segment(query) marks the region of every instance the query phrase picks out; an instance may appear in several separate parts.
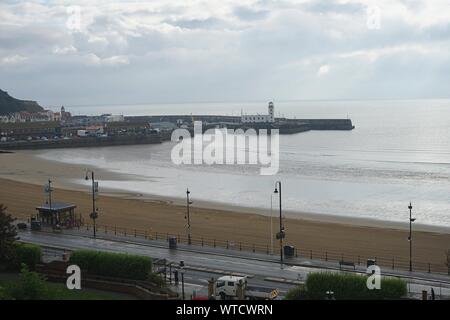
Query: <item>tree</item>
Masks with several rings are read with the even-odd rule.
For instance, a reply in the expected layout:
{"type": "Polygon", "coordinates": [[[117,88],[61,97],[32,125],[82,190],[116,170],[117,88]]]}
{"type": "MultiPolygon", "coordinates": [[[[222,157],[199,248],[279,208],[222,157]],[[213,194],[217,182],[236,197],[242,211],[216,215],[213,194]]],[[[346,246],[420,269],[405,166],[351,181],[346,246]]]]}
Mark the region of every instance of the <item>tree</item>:
{"type": "Polygon", "coordinates": [[[17,236],[17,231],[14,225],[15,219],[11,215],[7,214],[6,210],[7,208],[2,204],[0,204],[0,261],[4,261],[9,262],[13,261],[15,258],[14,242],[18,239],[17,236]]]}

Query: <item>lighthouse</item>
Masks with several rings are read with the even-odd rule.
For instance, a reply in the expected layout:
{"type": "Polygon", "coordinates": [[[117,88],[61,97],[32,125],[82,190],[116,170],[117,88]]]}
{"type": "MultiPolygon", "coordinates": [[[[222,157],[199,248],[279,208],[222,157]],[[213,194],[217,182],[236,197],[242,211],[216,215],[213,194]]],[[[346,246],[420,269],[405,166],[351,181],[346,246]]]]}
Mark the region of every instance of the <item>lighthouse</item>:
{"type": "Polygon", "coordinates": [[[241,112],[241,123],[271,123],[275,122],[274,113],[274,106],[273,102],[269,102],[268,110],[268,114],[266,115],[257,114],[255,115],[244,115],[242,109],[241,112]]]}

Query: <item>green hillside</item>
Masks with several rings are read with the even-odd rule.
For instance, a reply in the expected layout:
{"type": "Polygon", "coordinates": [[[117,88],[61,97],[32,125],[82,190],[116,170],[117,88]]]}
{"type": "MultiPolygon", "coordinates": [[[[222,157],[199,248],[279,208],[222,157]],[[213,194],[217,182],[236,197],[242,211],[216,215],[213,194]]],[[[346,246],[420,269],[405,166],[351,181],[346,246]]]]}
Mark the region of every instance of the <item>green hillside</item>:
{"type": "Polygon", "coordinates": [[[33,112],[39,112],[44,110],[37,102],[33,101],[22,100],[16,99],[12,97],[6,92],[0,89],[0,115],[6,115],[10,113],[18,112],[22,111],[33,112]]]}

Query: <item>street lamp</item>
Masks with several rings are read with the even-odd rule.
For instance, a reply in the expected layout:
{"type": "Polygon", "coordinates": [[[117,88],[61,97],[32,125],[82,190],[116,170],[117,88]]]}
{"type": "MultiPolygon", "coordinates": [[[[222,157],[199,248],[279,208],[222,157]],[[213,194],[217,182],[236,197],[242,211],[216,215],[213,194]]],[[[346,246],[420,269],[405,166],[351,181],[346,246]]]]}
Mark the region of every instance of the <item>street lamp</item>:
{"type": "MultiPolygon", "coordinates": [[[[52,205],[52,192],[53,190],[51,185],[52,183],[52,182],[49,178],[47,186],[46,184],[44,190],[44,191],[48,196],[47,202],[49,207],[49,210],[51,214],[51,221],[53,225],[54,221],[53,223],[52,205]]],[[[60,222],[58,221],[57,220],[57,215],[55,215],[55,224],[57,224],[60,222]]]]}
{"type": "Polygon", "coordinates": [[[191,245],[191,233],[190,214],[190,205],[194,202],[190,201],[190,192],[188,188],[186,192],[186,197],[187,201],[186,203],[187,211],[185,217],[185,219],[187,219],[188,240],[188,244],[191,245]]]}
{"type": "Polygon", "coordinates": [[[98,193],[98,182],[95,181],[95,176],[94,171],[88,170],[86,172],[85,180],[88,181],[90,178],[92,182],[92,211],[89,216],[93,221],[93,234],[95,239],[96,237],[96,220],[98,217],[97,209],[95,203],[96,197],[96,193],[98,193]],[[89,179],[89,173],[91,174],[91,178],[90,177],[89,179]]]}
{"type": "Polygon", "coordinates": [[[271,251],[272,256],[273,254],[273,194],[271,193],[270,210],[270,237],[271,251]]]}
{"type": "Polygon", "coordinates": [[[48,185],[47,185],[45,190],[47,194],[48,192],[48,199],[49,209],[51,212],[52,208],[52,191],[53,191],[51,186],[52,182],[49,178],[48,183],[48,185]]]}
{"type": "Polygon", "coordinates": [[[281,181],[277,181],[275,184],[275,188],[274,192],[275,194],[279,194],[279,218],[280,230],[278,234],[277,235],[277,239],[281,240],[280,241],[280,262],[283,263],[283,239],[285,236],[284,228],[282,220],[282,196],[281,191],[282,193],[281,186],[281,181]]]}
{"type": "Polygon", "coordinates": [[[409,220],[409,237],[408,237],[410,253],[409,271],[412,272],[412,223],[417,219],[413,218],[412,217],[412,207],[411,201],[408,207],[410,213],[409,220]]]}
{"type": "Polygon", "coordinates": [[[185,271],[184,266],[184,261],[180,261],[179,267],[180,267],[181,278],[182,282],[182,300],[185,300],[185,294],[184,279],[184,275],[185,271]]]}

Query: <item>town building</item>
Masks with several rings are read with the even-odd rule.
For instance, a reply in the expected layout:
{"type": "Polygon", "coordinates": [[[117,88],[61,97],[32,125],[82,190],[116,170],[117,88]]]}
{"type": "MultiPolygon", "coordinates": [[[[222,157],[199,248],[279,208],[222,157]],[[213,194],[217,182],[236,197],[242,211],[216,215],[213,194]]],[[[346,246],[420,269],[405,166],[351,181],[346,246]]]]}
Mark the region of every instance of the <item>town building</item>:
{"type": "Polygon", "coordinates": [[[58,122],[50,121],[44,122],[29,122],[7,123],[0,123],[0,136],[8,140],[12,139],[17,140],[27,140],[31,137],[32,139],[45,137],[48,138],[52,138],[61,134],[61,127],[58,122]]]}
{"type": "MultiPolygon", "coordinates": [[[[59,112],[55,114],[52,110],[43,110],[45,111],[29,113],[25,111],[13,113],[6,115],[0,117],[0,123],[14,123],[37,122],[59,121],[61,117],[59,112]]],[[[66,119],[70,113],[65,114],[66,119]]]]}
{"type": "Polygon", "coordinates": [[[145,135],[149,133],[151,129],[150,128],[150,124],[147,122],[138,122],[125,121],[121,122],[110,122],[105,124],[104,128],[105,132],[108,136],[121,135],[135,135],[140,134],[145,135]]]}
{"type": "Polygon", "coordinates": [[[60,116],[60,120],[64,122],[69,121],[71,117],[71,113],[65,111],[65,107],[63,106],[61,107],[60,116]]]}
{"type": "Polygon", "coordinates": [[[273,102],[269,102],[268,109],[268,114],[264,115],[259,114],[253,115],[247,115],[241,114],[241,123],[272,123],[275,121],[274,114],[274,106],[273,102]]]}
{"type": "Polygon", "coordinates": [[[125,119],[123,115],[109,115],[105,116],[105,121],[108,122],[121,122],[125,121],[125,119]]]}
{"type": "Polygon", "coordinates": [[[84,127],[102,125],[106,122],[104,116],[93,116],[81,115],[71,116],[70,120],[65,123],[66,126],[80,127],[84,127]]]}

